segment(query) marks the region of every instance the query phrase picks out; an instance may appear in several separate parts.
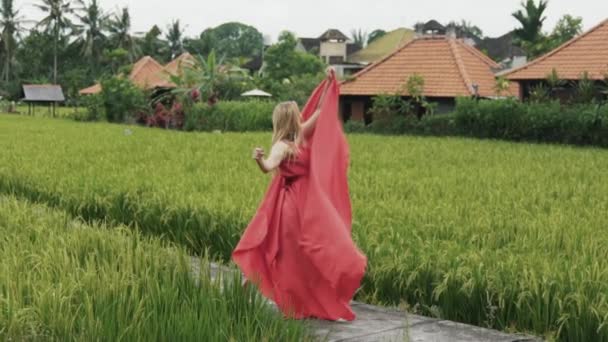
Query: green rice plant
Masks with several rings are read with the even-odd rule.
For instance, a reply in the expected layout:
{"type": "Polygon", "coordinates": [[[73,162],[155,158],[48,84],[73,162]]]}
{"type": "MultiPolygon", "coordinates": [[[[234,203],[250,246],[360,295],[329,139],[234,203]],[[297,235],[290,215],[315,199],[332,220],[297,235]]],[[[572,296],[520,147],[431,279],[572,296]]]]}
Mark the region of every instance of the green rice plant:
{"type": "Polygon", "coordinates": [[[207,259],[197,259],[201,270],[196,279],[191,274],[192,260],[182,249],[162,242],[157,238],[143,238],[140,233],[123,227],[111,231],[102,225],[88,226],[60,211],[53,211],[41,205],[34,205],[5,196],[0,197],[0,340],[113,341],[253,341],[299,341],[312,339],[303,325],[282,318],[252,290],[243,290],[238,279],[211,280],[209,275],[207,259]]]}
{"type": "MultiPolygon", "coordinates": [[[[350,137],[351,155],[350,185],[354,211],[353,231],[355,240],[369,258],[369,267],[358,299],[381,304],[404,303],[420,313],[504,330],[530,332],[564,341],[608,341],[608,182],[604,181],[608,163],[608,150],[448,138],[396,137],[359,134],[350,137]]],[[[208,248],[212,256],[226,261],[262,197],[270,178],[260,174],[248,156],[252,146],[268,146],[269,134],[227,134],[170,132],[137,127],[0,115],[0,192],[57,207],[89,222],[104,221],[109,225],[123,224],[151,236],[159,236],[201,255],[208,248]]]]}

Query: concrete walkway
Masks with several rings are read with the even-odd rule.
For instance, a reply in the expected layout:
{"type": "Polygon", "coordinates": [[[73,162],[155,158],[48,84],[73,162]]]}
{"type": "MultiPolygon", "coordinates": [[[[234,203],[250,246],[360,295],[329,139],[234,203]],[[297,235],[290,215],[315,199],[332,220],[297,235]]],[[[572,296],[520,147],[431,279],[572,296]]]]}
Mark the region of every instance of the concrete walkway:
{"type": "MultiPolygon", "coordinates": [[[[321,341],[344,342],[400,341],[421,342],[509,342],[542,341],[537,338],[528,336],[508,334],[496,331],[444,320],[435,319],[411,314],[405,312],[354,302],[352,305],[357,315],[357,319],[353,322],[332,322],[316,320],[307,321],[321,341]]],[[[210,270],[212,279],[216,279],[222,274],[234,275],[235,271],[212,264],[210,270]]],[[[194,275],[199,275],[199,258],[192,258],[192,267],[194,275]]]]}

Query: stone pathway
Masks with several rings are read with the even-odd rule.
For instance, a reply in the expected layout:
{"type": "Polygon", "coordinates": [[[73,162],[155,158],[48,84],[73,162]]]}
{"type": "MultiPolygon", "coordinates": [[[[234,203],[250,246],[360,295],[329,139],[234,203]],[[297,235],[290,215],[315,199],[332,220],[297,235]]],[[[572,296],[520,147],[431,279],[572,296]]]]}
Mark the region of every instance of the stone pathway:
{"type": "MultiPolygon", "coordinates": [[[[444,320],[435,319],[411,314],[405,312],[354,302],[352,306],[357,315],[357,319],[353,322],[333,322],[314,320],[308,321],[321,341],[336,342],[381,342],[385,341],[438,342],[540,342],[538,338],[529,336],[508,334],[497,331],[444,320]]],[[[235,271],[212,264],[210,268],[211,276],[214,280],[220,275],[225,273],[234,275],[235,271]]],[[[192,258],[192,267],[194,275],[198,275],[200,271],[198,258],[192,258]]]]}

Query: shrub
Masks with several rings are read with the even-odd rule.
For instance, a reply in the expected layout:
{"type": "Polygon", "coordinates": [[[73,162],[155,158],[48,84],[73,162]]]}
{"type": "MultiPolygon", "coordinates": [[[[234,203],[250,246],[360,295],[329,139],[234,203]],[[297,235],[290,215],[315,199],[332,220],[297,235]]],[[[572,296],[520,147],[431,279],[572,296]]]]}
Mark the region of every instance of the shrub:
{"type": "Polygon", "coordinates": [[[361,121],[350,120],[346,122],[345,122],[343,127],[345,132],[350,133],[362,133],[366,132],[366,128],[365,124],[361,121]]]}
{"type": "Polygon", "coordinates": [[[100,93],[93,95],[86,96],[82,98],[82,105],[85,109],[82,111],[74,112],[70,117],[77,121],[99,121],[105,119],[105,110],[103,98],[100,93]]]}
{"type": "Polygon", "coordinates": [[[205,103],[197,103],[186,113],[185,118],[184,129],[190,131],[196,130],[211,131],[215,130],[241,132],[248,131],[267,131],[272,129],[272,112],[276,103],[268,101],[253,100],[249,101],[230,101],[220,102],[212,106],[205,103]]]}
{"type": "Polygon", "coordinates": [[[594,103],[571,105],[562,105],[556,101],[522,103],[514,99],[498,100],[493,101],[487,100],[478,101],[471,99],[462,98],[457,100],[457,104],[455,112],[455,127],[459,133],[470,136],[485,138],[496,138],[500,139],[573,144],[584,145],[608,146],[608,106],[594,103]]]}
{"type": "Polygon", "coordinates": [[[101,81],[102,89],[101,93],[106,119],[111,122],[125,122],[129,119],[137,117],[137,114],[147,106],[147,98],[143,91],[132,84],[129,80],[118,77],[112,77],[101,81]]]}

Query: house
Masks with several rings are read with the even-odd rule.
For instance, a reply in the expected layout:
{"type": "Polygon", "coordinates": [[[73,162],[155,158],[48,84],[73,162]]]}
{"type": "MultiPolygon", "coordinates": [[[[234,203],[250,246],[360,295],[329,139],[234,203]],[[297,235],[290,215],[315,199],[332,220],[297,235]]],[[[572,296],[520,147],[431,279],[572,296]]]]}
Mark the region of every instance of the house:
{"type": "Polygon", "coordinates": [[[348,37],[340,31],[336,29],[329,29],[318,38],[299,38],[296,50],[317,55],[326,63],[333,66],[338,76],[347,75],[361,69],[360,64],[348,62],[348,57],[358,51],[360,47],[350,41],[348,37]]]}
{"type": "Polygon", "coordinates": [[[583,78],[583,74],[587,73],[589,79],[599,83],[608,78],[608,19],[597,26],[565,43],[549,53],[518,68],[508,70],[498,74],[511,81],[519,83],[521,90],[521,95],[523,99],[527,98],[534,86],[545,83],[547,78],[554,70],[562,81],[569,81],[564,83],[564,90],[559,96],[563,98],[571,96],[576,84],[583,78]]]}
{"type": "Polygon", "coordinates": [[[187,52],[185,52],[167,64],[164,68],[165,72],[171,75],[181,75],[183,72],[183,68],[185,67],[189,68],[193,68],[198,62],[194,56],[187,52]]]}
{"type": "Polygon", "coordinates": [[[447,31],[447,27],[441,24],[437,21],[433,19],[432,19],[428,21],[428,22],[420,24],[415,25],[415,31],[420,34],[425,35],[446,35],[447,31]]]}
{"type": "MultiPolygon", "coordinates": [[[[186,52],[169,63],[165,66],[163,66],[153,58],[149,56],[145,56],[135,63],[128,77],[131,82],[140,88],[146,90],[152,90],[160,88],[172,88],[176,86],[170,80],[170,75],[180,75],[183,67],[194,65],[197,60],[190,54],[186,52]]],[[[79,91],[79,95],[89,95],[99,93],[102,89],[99,83],[79,91]]]]}
{"type": "Polygon", "coordinates": [[[496,38],[485,38],[475,45],[477,48],[488,55],[492,59],[499,62],[503,69],[509,69],[519,67],[527,62],[527,53],[522,48],[515,45],[514,40],[515,37],[513,31],[496,38]]]}
{"type": "Polygon", "coordinates": [[[415,37],[415,33],[413,30],[405,28],[399,28],[392,31],[388,32],[383,36],[373,41],[369,45],[353,54],[348,56],[348,61],[352,63],[357,63],[362,65],[361,70],[366,65],[373,63],[388,55],[409,42],[415,37]]]}
{"type": "Polygon", "coordinates": [[[453,36],[437,35],[433,34],[414,39],[381,60],[369,66],[342,84],[340,101],[342,117],[346,120],[350,119],[372,121],[368,112],[372,105],[372,97],[383,94],[399,94],[406,98],[410,96],[404,86],[411,76],[418,75],[424,79],[423,95],[431,102],[437,103],[437,113],[450,112],[454,107],[456,97],[473,96],[492,98],[499,96],[516,96],[520,93],[516,84],[511,84],[508,91],[499,95],[495,90],[496,82],[494,71],[499,65],[474,47],[453,36]]]}
{"type": "Polygon", "coordinates": [[[52,111],[52,115],[55,116],[56,104],[65,101],[65,97],[62,89],[60,85],[32,85],[23,85],[22,88],[24,97],[22,101],[28,103],[28,114],[35,114],[36,104],[47,104],[49,107],[49,111],[52,111]]]}

